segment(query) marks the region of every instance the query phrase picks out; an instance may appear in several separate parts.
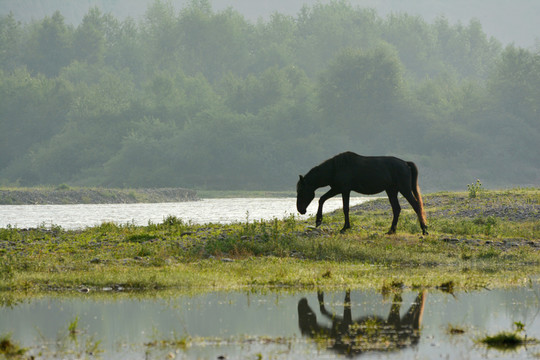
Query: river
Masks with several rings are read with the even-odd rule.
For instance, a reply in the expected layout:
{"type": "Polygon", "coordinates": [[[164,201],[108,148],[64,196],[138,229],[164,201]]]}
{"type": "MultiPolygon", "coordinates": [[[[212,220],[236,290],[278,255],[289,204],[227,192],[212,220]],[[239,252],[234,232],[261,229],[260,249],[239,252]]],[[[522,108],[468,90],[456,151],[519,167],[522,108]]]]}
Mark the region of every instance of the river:
{"type": "MultiPolygon", "coordinates": [[[[310,204],[307,214],[302,216],[296,210],[296,198],[228,198],[206,199],[198,201],[171,203],[104,204],[50,205],[0,205],[0,229],[9,226],[20,228],[26,228],[59,226],[65,229],[80,229],[101,224],[105,222],[113,222],[119,224],[147,225],[149,223],[160,223],[169,216],[175,216],[185,221],[199,224],[210,223],[231,223],[276,218],[280,219],[293,215],[298,218],[303,219],[315,214],[317,209],[316,199],[310,204]]],[[[328,212],[342,207],[342,202],[340,196],[327,201],[324,206],[324,211],[328,212]]],[[[367,197],[353,197],[351,201],[351,206],[359,204],[373,198],[367,197]]]]}

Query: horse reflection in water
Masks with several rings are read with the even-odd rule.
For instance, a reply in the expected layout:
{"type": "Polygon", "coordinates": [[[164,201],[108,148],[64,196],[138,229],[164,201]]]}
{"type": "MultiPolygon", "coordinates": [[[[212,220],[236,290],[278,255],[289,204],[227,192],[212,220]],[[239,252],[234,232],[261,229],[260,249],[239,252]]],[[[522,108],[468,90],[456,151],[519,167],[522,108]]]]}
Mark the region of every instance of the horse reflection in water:
{"type": "Polygon", "coordinates": [[[377,316],[363,316],[353,320],[351,310],[350,291],[347,291],[345,296],[344,311],[343,316],[339,316],[326,310],[324,303],[324,294],[319,291],[318,296],[320,313],[332,321],[332,326],[319,325],[316,315],[309,305],[306,298],[302,298],[298,304],[299,326],[303,335],[311,337],[322,343],[328,344],[328,348],[337,352],[351,356],[358,355],[370,351],[394,351],[418,344],[420,337],[420,330],[426,295],[425,291],[419,293],[414,302],[404,316],[400,318],[400,310],[402,301],[401,294],[395,294],[389,315],[387,319],[377,316]]]}

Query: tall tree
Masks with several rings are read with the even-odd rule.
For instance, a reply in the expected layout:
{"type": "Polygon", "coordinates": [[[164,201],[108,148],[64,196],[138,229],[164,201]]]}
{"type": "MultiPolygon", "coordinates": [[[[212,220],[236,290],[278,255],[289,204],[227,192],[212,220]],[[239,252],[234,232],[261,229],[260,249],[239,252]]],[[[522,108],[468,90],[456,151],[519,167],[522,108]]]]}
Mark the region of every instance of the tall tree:
{"type": "Polygon", "coordinates": [[[88,13],[84,17],[81,23],[75,31],[73,49],[76,59],[92,64],[102,64],[104,60],[106,46],[105,19],[98,8],[95,7],[90,9],[88,13]]]}
{"type": "Polygon", "coordinates": [[[16,21],[12,13],[5,16],[0,16],[0,70],[11,71],[16,67],[20,60],[20,45],[22,33],[21,24],[16,21]]]}
{"type": "Polygon", "coordinates": [[[38,72],[50,77],[57,76],[61,68],[69,64],[73,57],[72,51],[73,33],[73,28],[64,24],[64,17],[57,11],[50,17],[46,17],[40,22],[33,25],[30,34],[30,38],[26,47],[24,59],[25,62],[31,70],[38,72]]]}
{"type": "Polygon", "coordinates": [[[504,111],[516,116],[524,119],[533,127],[540,130],[540,54],[536,54],[524,49],[513,46],[508,46],[503,53],[489,82],[490,91],[496,100],[496,104],[500,105],[504,111]]]}
{"type": "Polygon", "coordinates": [[[319,88],[319,104],[327,117],[340,119],[344,125],[356,121],[363,117],[382,112],[394,103],[400,96],[403,83],[401,64],[394,49],[390,46],[386,45],[367,52],[351,49],[345,50],[335,59],[321,76],[319,88]]]}

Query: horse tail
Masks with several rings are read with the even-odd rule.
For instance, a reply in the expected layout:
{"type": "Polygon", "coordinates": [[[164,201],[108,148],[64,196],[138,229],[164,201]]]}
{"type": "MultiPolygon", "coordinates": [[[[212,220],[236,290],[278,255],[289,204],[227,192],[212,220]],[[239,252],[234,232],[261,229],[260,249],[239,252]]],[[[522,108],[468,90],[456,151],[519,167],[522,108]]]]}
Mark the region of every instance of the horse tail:
{"type": "Polygon", "coordinates": [[[426,224],[426,217],[422,198],[420,190],[418,183],[418,169],[416,165],[412,162],[406,162],[409,167],[411,171],[412,190],[413,194],[418,202],[420,210],[420,215],[421,219],[423,222],[423,224],[426,224]]]}

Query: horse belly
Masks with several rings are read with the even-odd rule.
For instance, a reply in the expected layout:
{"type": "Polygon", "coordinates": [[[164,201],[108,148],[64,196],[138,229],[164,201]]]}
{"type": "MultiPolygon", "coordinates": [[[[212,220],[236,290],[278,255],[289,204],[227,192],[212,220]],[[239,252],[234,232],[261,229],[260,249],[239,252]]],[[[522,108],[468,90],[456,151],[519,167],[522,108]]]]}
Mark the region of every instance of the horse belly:
{"type": "Polygon", "coordinates": [[[379,186],[372,186],[368,187],[364,186],[356,186],[352,188],[352,190],[358,193],[368,195],[372,195],[380,193],[386,190],[386,188],[379,186]]]}
{"type": "Polygon", "coordinates": [[[370,195],[377,194],[384,191],[388,190],[392,185],[392,178],[391,174],[388,170],[384,168],[378,169],[363,169],[357,172],[354,177],[352,184],[352,190],[360,193],[370,195]]]}
{"type": "Polygon", "coordinates": [[[388,181],[383,177],[375,175],[376,176],[365,176],[355,176],[352,180],[350,184],[350,190],[363,194],[370,195],[376,194],[382,192],[386,190],[388,186],[388,181]]]}

